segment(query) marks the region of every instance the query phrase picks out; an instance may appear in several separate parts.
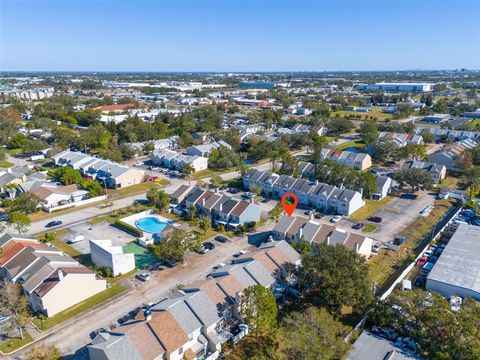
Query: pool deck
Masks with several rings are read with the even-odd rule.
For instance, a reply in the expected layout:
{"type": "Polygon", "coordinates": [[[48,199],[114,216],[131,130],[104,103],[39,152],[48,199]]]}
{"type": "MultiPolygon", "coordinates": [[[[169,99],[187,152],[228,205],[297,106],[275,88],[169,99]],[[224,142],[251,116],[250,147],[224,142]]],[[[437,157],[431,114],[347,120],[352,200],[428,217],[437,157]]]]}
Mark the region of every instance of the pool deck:
{"type": "MultiPolygon", "coordinates": [[[[139,227],[136,224],[137,221],[144,218],[149,217],[155,218],[162,222],[164,222],[171,226],[176,227],[180,225],[175,222],[164,217],[158,214],[155,214],[153,209],[143,211],[123,218],[120,220],[128,224],[137,228],[139,227]]],[[[154,234],[144,231],[144,235],[147,237],[151,238],[154,234]]]]}

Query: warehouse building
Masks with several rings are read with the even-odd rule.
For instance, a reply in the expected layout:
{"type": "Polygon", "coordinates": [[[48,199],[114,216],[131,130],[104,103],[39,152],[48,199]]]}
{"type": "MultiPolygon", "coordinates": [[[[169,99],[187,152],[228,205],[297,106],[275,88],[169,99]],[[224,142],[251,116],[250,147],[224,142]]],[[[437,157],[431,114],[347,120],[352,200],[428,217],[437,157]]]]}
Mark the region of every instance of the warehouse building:
{"type": "Polygon", "coordinates": [[[430,273],[427,278],[426,289],[440,293],[443,297],[449,297],[453,295],[457,295],[463,297],[471,297],[480,302],[480,227],[461,223],[430,273]]]}

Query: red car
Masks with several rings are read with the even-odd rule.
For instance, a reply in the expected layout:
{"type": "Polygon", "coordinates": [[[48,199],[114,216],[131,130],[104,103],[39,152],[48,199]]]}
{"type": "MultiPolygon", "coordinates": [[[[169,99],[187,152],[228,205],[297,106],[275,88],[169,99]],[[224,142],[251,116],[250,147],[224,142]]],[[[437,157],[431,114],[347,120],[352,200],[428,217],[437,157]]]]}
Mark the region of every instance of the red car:
{"type": "Polygon", "coordinates": [[[428,262],[428,258],[424,256],[422,257],[420,257],[417,261],[416,266],[423,266],[428,262]]]}
{"type": "Polygon", "coordinates": [[[383,222],[382,221],[383,219],[381,217],[377,216],[371,216],[367,218],[367,220],[377,223],[383,222]]]}

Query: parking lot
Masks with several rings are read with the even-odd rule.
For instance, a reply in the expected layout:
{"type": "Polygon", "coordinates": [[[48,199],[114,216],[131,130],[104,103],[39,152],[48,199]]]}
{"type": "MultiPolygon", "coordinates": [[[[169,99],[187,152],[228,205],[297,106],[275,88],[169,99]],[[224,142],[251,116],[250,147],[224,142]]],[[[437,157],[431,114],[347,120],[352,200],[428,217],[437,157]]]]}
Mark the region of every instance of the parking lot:
{"type": "Polygon", "coordinates": [[[104,222],[96,224],[92,224],[87,221],[76,225],[69,228],[69,233],[63,237],[64,241],[71,233],[84,235],[85,239],[81,241],[71,244],[69,244],[80,252],[84,254],[90,253],[89,240],[103,240],[107,239],[112,240],[112,246],[124,246],[135,239],[135,237],[113,226],[109,222],[104,222]]]}

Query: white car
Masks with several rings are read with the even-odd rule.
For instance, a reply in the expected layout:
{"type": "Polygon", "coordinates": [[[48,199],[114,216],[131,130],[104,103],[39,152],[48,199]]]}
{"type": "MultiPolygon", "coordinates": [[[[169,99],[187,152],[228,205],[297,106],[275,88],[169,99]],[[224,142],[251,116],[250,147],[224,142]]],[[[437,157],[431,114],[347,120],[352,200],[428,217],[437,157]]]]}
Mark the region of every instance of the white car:
{"type": "Polygon", "coordinates": [[[335,223],[337,223],[341,221],[342,220],[342,216],[338,215],[335,216],[330,219],[330,222],[335,223]]]}

